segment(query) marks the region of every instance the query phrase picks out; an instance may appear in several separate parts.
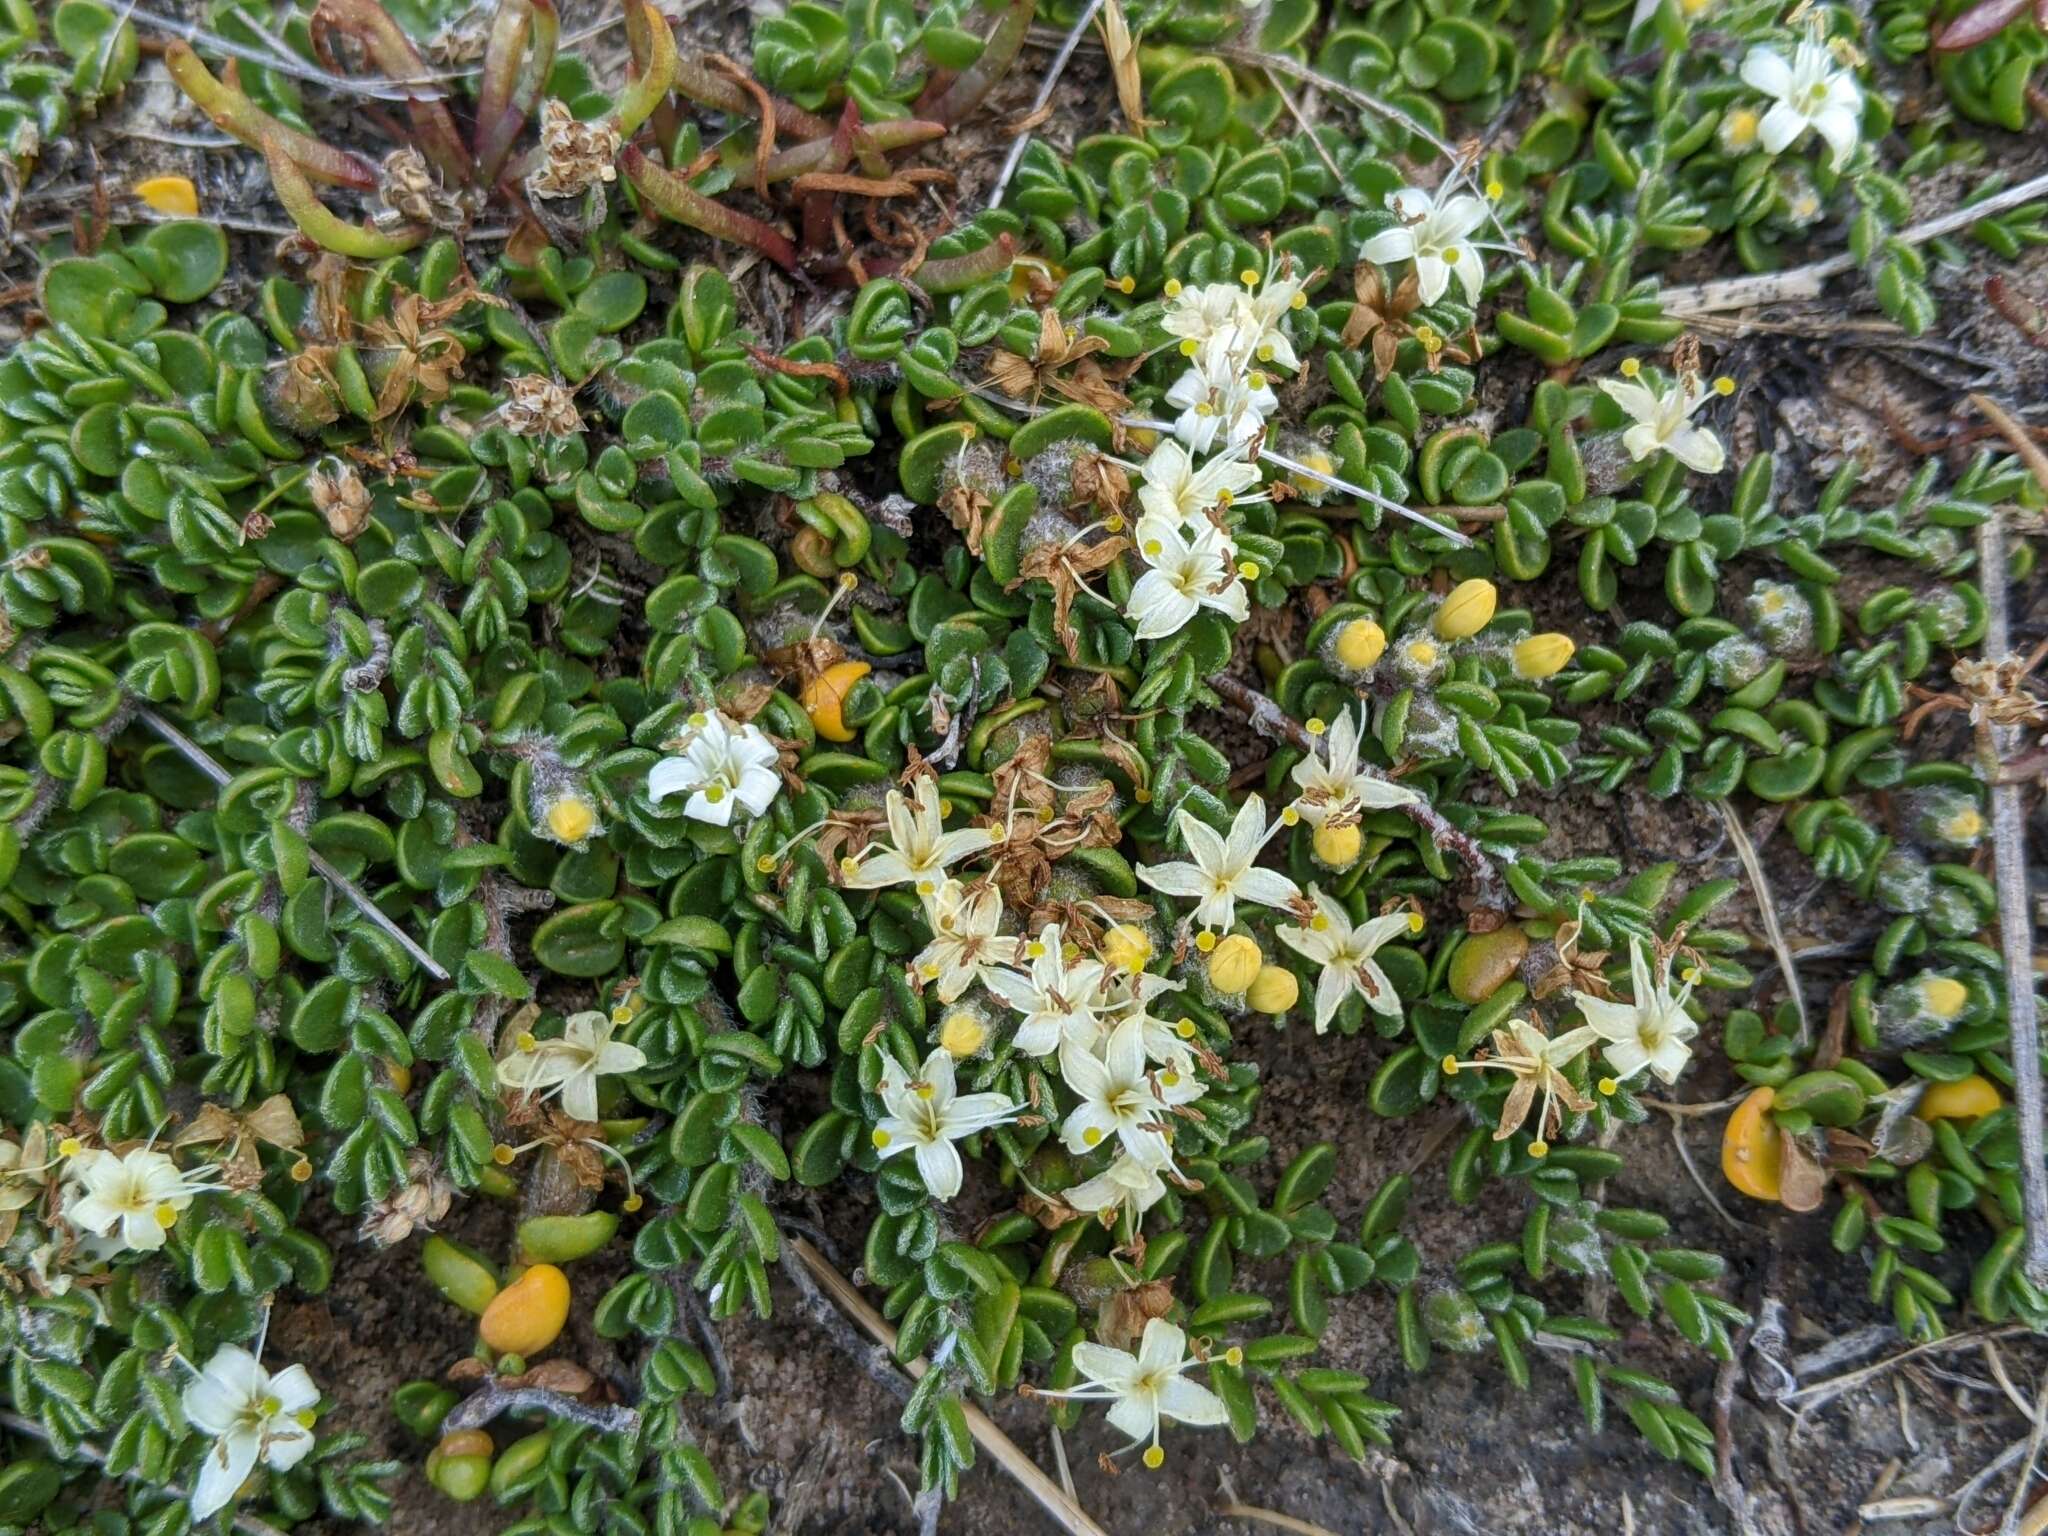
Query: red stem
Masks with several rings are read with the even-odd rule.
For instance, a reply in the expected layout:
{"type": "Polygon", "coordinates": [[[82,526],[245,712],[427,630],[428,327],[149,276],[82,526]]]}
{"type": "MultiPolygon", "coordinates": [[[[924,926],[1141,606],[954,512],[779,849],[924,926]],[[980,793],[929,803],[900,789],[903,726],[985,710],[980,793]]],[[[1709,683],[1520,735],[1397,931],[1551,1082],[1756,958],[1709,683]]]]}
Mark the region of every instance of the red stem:
{"type": "Polygon", "coordinates": [[[798,268],[798,251],[788,238],[760,220],[741,213],[692,189],[681,177],[654,162],[638,146],[628,145],[621,154],[620,165],[629,182],[646,202],[665,217],[716,238],[750,246],[791,272],[798,268]]]}

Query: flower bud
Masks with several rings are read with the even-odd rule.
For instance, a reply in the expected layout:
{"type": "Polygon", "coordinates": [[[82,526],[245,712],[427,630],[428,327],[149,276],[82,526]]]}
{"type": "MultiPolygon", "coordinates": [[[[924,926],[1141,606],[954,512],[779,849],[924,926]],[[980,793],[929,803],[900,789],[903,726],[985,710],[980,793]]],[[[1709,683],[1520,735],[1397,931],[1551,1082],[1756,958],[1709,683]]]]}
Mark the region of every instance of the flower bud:
{"type": "Polygon", "coordinates": [[[1145,931],[1132,923],[1118,923],[1110,928],[1103,937],[1101,951],[1102,960],[1112,967],[1134,972],[1142,971],[1152,958],[1152,944],[1145,931]]]}
{"type": "Polygon", "coordinates": [[[1945,976],[1930,974],[1919,979],[1917,985],[1922,1005],[1928,1013],[1945,1022],[1955,1020],[1969,1002],[1969,991],[1962,983],[1945,976]]]}
{"type": "Polygon", "coordinates": [[[1512,667],[1516,677],[1525,680],[1536,680],[1551,677],[1563,669],[1575,654],[1575,645],[1571,638],[1560,633],[1550,632],[1529,636],[1517,642],[1512,649],[1512,667]]]}
{"type": "Polygon", "coordinates": [[[1333,651],[1335,660],[1343,666],[1358,671],[1368,670],[1377,662],[1386,649],[1387,639],[1383,629],[1374,620],[1361,618],[1352,620],[1339,628],[1334,639],[1333,651]]]}
{"type": "Polygon", "coordinates": [[[1359,858],[1362,849],[1362,830],[1356,823],[1342,824],[1326,823],[1316,829],[1312,839],[1313,854],[1317,860],[1334,869],[1346,869],[1359,858]]]}
{"type": "Polygon", "coordinates": [[[1493,584],[1482,578],[1474,578],[1461,583],[1449,594],[1433,616],[1432,627],[1440,638],[1453,641],[1469,638],[1485,628],[1494,616],[1498,595],[1493,584]]]}
{"type": "Polygon", "coordinates": [[[1244,994],[1258,976],[1264,963],[1263,957],[1256,942],[1248,937],[1234,934],[1222,939],[1207,961],[1207,978],[1217,992],[1226,995],[1244,994]]]}
{"type": "Polygon", "coordinates": [[[596,827],[596,814],[591,802],[581,794],[572,791],[562,794],[548,805],[545,818],[548,831],[557,841],[572,846],[580,845],[596,827]]]}
{"type": "Polygon", "coordinates": [[[1284,1014],[1294,1006],[1299,996],[1299,982],[1293,972],[1281,966],[1265,965],[1258,972],[1247,993],[1247,1003],[1254,1011],[1271,1015],[1284,1014]]]}
{"type": "Polygon", "coordinates": [[[947,1014],[940,1024],[938,1044],[957,1060],[977,1054],[986,1042],[988,1031],[982,1020],[968,1009],[955,1009],[947,1014]]]}

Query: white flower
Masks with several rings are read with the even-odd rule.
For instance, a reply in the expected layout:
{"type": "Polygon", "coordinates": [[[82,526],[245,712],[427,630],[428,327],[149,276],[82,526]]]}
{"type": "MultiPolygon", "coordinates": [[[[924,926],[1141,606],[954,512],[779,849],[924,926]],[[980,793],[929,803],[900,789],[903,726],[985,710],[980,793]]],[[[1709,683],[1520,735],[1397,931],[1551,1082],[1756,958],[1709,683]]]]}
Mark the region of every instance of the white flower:
{"type": "Polygon", "coordinates": [[[1751,47],[1740,68],[1742,81],[1775,101],[1761,122],[1760,133],[1764,148],[1775,155],[1796,143],[1810,127],[1832,147],[1831,169],[1840,171],[1857,145],[1863,105],[1862,94],[1851,69],[1839,66],[1824,42],[1812,36],[1799,42],[1789,64],[1777,50],[1764,46],[1751,47]]]}
{"type": "Polygon", "coordinates": [[[187,1422],[197,1431],[215,1437],[202,1462],[190,1498],[192,1521],[202,1522],[227,1505],[260,1462],[278,1471],[290,1470],[313,1450],[315,1442],[311,1429],[320,1394],[303,1366],[293,1364],[272,1376],[246,1349],[224,1344],[182,1392],[182,1409],[187,1422]]]}
{"type": "Polygon", "coordinates": [[[1241,448],[1255,439],[1279,404],[1265,374],[1255,369],[1245,373],[1231,346],[1232,338],[1224,335],[1204,344],[1191,366],[1170,387],[1164,400],[1178,412],[1173,429],[1175,437],[1192,452],[1207,454],[1220,444],[1227,449],[1241,448]]]}
{"type": "Polygon", "coordinates": [[[1097,1011],[1115,1028],[1130,1020],[1137,1022],[1146,1059],[1188,1073],[1193,1071],[1193,1053],[1187,1042],[1194,1037],[1194,1026],[1185,1020],[1173,1025],[1150,1014],[1149,1003],[1162,994],[1183,990],[1184,982],[1144,972],[1106,972],[1097,996],[1097,1011]]]}
{"type": "Polygon", "coordinates": [[[1161,323],[1167,334],[1193,342],[1197,351],[1218,338],[1235,347],[1242,292],[1235,284],[1222,282],[1186,287],[1174,280],[1170,283],[1161,323]]]}
{"type": "Polygon", "coordinates": [[[1317,987],[1315,1032],[1323,1033],[1347,997],[1356,991],[1371,1010],[1389,1018],[1401,1018],[1402,1004],[1392,984],[1372,957],[1388,941],[1420,930],[1420,914],[1399,911],[1353,926],[1344,907],[1312,886],[1310,895],[1317,911],[1307,928],[1281,924],[1275,931],[1283,941],[1322,968],[1317,987]]]}
{"type": "Polygon", "coordinates": [[[1274,278],[1255,291],[1240,293],[1237,324],[1241,354],[1248,354],[1247,360],[1267,364],[1289,376],[1297,372],[1301,364],[1282,325],[1288,312],[1306,307],[1305,288],[1308,276],[1274,278]]]}
{"type": "Polygon", "coordinates": [[[1253,865],[1269,836],[1263,799],[1254,793],[1240,807],[1227,840],[1185,809],[1176,812],[1176,823],[1193,860],[1137,866],[1138,877],[1163,894],[1198,899],[1194,920],[1205,927],[1229,928],[1233,922],[1238,898],[1267,907],[1283,907],[1300,898],[1299,888],[1285,874],[1253,865]]]}
{"type": "Polygon", "coordinates": [[[1634,422],[1623,434],[1623,445],[1637,462],[1666,450],[1685,465],[1704,474],[1716,474],[1726,461],[1723,446],[1711,430],[1690,424],[1690,416],[1711,394],[1694,374],[1688,373],[1660,394],[1633,378],[1599,380],[1599,386],[1634,422]]]}
{"type": "Polygon", "coordinates": [[[949,1003],[960,997],[977,979],[987,981],[1000,967],[1016,963],[1021,941],[996,933],[1002,917],[1002,899],[994,884],[982,883],[969,890],[949,878],[925,902],[926,917],[935,936],[912,962],[922,979],[935,983],[939,1001],[949,1003]]]}
{"type": "Polygon", "coordinates": [[[1421,796],[1371,771],[1360,769],[1360,746],[1364,731],[1363,709],[1355,717],[1349,709],[1339,713],[1328,729],[1322,755],[1309,755],[1296,764],[1290,774],[1300,791],[1292,806],[1313,826],[1321,826],[1324,820],[1339,809],[1380,810],[1415,803],[1421,796]]]}
{"type": "Polygon", "coordinates": [[[1144,517],[1182,526],[1192,522],[1199,528],[1212,526],[1203,515],[1207,509],[1233,499],[1260,482],[1257,466],[1234,456],[1215,456],[1197,468],[1188,452],[1174,439],[1163,437],[1141,467],[1142,481],[1137,493],[1144,517]]]}
{"type": "Polygon", "coordinates": [[[1151,565],[1132,588],[1125,612],[1137,624],[1133,635],[1140,640],[1160,639],[1178,632],[1204,607],[1241,623],[1249,616],[1249,597],[1232,562],[1235,552],[1227,539],[1213,526],[1204,526],[1191,537],[1180,527],[1163,518],[1142,517],[1136,530],[1140,553],[1151,565]]]}
{"type": "Polygon", "coordinates": [[[1128,1214],[1134,1225],[1167,1191],[1159,1170],[1120,1152],[1104,1172],[1064,1191],[1060,1197],[1071,1209],[1086,1213],[1100,1213],[1106,1226],[1113,1223],[1119,1214],[1128,1214]]]}
{"type": "Polygon", "coordinates": [[[162,1247],[179,1214],[189,1208],[196,1195],[223,1187],[206,1181],[212,1166],[182,1172],[169,1155],[144,1146],[123,1155],[97,1149],[80,1152],[66,1163],[65,1178],[76,1187],[63,1217],[73,1227],[109,1242],[112,1251],[152,1252],[162,1247]]]}
{"type": "Polygon", "coordinates": [[[1039,1391],[1035,1395],[1050,1398],[1112,1401],[1107,1420],[1135,1444],[1147,1442],[1146,1465],[1156,1467],[1164,1458],[1157,1444],[1162,1419],[1199,1427],[1225,1424],[1229,1415],[1220,1397],[1186,1378],[1181,1374],[1196,1362],[1187,1356],[1184,1330],[1158,1317],[1147,1322],[1137,1354],[1083,1341],[1072,1347],[1073,1362],[1084,1378],[1080,1386],[1067,1392],[1039,1391]]]}
{"type": "Polygon", "coordinates": [[[1698,1028],[1684,1009],[1693,987],[1690,981],[1673,994],[1668,959],[1654,980],[1641,938],[1630,936],[1632,1002],[1607,1001],[1576,990],[1571,995],[1585,1021],[1604,1041],[1602,1055],[1618,1080],[1625,1081],[1646,1069],[1667,1085],[1675,1082],[1691,1056],[1690,1042],[1698,1028]]]}
{"type": "Polygon", "coordinates": [[[1016,1048],[1032,1056],[1044,1056],[1066,1047],[1092,1051],[1102,1032],[1095,1005],[1104,969],[1098,961],[1082,960],[1070,965],[1065,957],[1065,942],[1060,925],[1051,924],[1021,949],[1032,962],[1028,976],[1008,971],[992,971],[984,978],[992,992],[1027,1017],[1015,1036],[1016,1048]]]}
{"type": "Polygon", "coordinates": [[[655,804],[674,794],[689,792],[685,816],[722,827],[730,824],[737,804],[757,816],[765,812],[780,790],[777,750],[759,727],[750,723],[736,727],[720,712],[691,716],[693,731],[680,755],[657,762],[648,776],[648,796],[655,804]]]}
{"type": "Polygon", "coordinates": [[[590,1010],[567,1017],[562,1038],[537,1042],[524,1035],[517,1049],[497,1065],[498,1082],[531,1095],[540,1090],[543,1099],[560,1095],[563,1110],[575,1120],[595,1122],[599,1117],[597,1090],[599,1077],[634,1072],[646,1064],[645,1054],[636,1047],[611,1039],[615,1026],[612,1015],[590,1010]]]}
{"type": "Polygon", "coordinates": [[[957,1096],[953,1057],[941,1047],[927,1057],[916,1080],[909,1079],[895,1058],[884,1051],[882,1079],[878,1089],[886,1111],[872,1134],[872,1143],[884,1160],[907,1149],[913,1151],[920,1177],[933,1198],[947,1201],[959,1192],[964,1172],[954,1141],[1008,1121],[1019,1107],[1001,1093],[986,1093],[957,1096]]]}
{"type": "Polygon", "coordinates": [[[859,858],[842,860],[843,883],[850,889],[877,889],[911,883],[921,897],[936,896],[946,868],[1001,841],[999,833],[990,829],[964,829],[946,833],[936,779],[926,774],[918,780],[914,807],[899,790],[890,790],[884,807],[892,841],[889,845],[871,844],[859,858]]]}
{"type": "Polygon", "coordinates": [[[1468,302],[1477,303],[1485,276],[1481,256],[1469,237],[1487,220],[1485,202],[1471,194],[1452,194],[1449,180],[1433,194],[1412,186],[1392,192],[1386,201],[1403,223],[1372,237],[1362,248],[1365,258],[1383,266],[1402,260],[1414,261],[1421,301],[1432,305],[1444,295],[1454,272],[1458,276],[1468,302]]]}
{"type": "Polygon", "coordinates": [[[1110,1035],[1102,1058],[1082,1050],[1065,1050],[1060,1057],[1061,1076],[1081,1101],[1060,1127],[1064,1144],[1076,1155],[1092,1151],[1113,1135],[1119,1139],[1125,1153],[1156,1169],[1171,1163],[1171,1147],[1165,1132],[1165,1117],[1172,1108],[1200,1097],[1204,1089],[1195,1078],[1170,1067],[1148,1075],[1141,1026],[1137,1020],[1127,1020],[1110,1035]]]}

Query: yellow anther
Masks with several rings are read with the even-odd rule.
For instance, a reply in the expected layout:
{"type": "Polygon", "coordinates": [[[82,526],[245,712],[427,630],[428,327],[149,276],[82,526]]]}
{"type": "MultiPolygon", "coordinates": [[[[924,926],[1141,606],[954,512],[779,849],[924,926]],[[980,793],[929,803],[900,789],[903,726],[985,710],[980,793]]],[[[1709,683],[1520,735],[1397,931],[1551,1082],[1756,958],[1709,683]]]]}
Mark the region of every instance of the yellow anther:
{"type": "Polygon", "coordinates": [[[1216,934],[1208,930],[1204,930],[1196,936],[1195,944],[1198,951],[1207,954],[1216,948],[1218,941],[1216,934]]]}
{"type": "Polygon", "coordinates": [[[1182,292],[1183,284],[1176,278],[1168,278],[1163,286],[1163,291],[1166,297],[1171,298],[1176,297],[1182,292]]]}
{"type": "Polygon", "coordinates": [[[1312,931],[1320,932],[1328,930],[1330,924],[1326,915],[1319,912],[1310,918],[1309,926],[1312,931]]]}
{"type": "Polygon", "coordinates": [[[1440,1068],[1443,1074],[1448,1077],[1457,1075],[1460,1065],[1452,1054],[1447,1054],[1441,1059],[1440,1068]]]}
{"type": "Polygon", "coordinates": [[[1320,737],[1327,731],[1327,723],[1320,717],[1310,717],[1304,724],[1304,728],[1311,737],[1320,737]]]}
{"type": "Polygon", "coordinates": [[[1148,1447],[1143,1453],[1141,1458],[1146,1468],[1155,1471],[1163,1465],[1165,1458],[1164,1448],[1159,1445],[1155,1444],[1148,1447]]]}
{"type": "Polygon", "coordinates": [[[841,858],[839,866],[843,875],[850,878],[858,873],[859,865],[857,860],[850,856],[841,858]]]}
{"type": "Polygon", "coordinates": [[[1246,581],[1256,580],[1260,574],[1260,566],[1254,561],[1247,560],[1238,565],[1237,570],[1240,577],[1246,581]]]}
{"type": "Polygon", "coordinates": [[[931,1083],[922,1081],[913,1085],[913,1092],[921,1099],[928,1100],[934,1096],[934,1087],[931,1083]]]}
{"type": "Polygon", "coordinates": [[[1490,179],[1485,186],[1485,194],[1488,199],[1497,201],[1505,195],[1505,188],[1502,182],[1497,179],[1490,179]]]}
{"type": "Polygon", "coordinates": [[[1195,1038],[1196,1026],[1190,1021],[1184,1019],[1178,1022],[1174,1027],[1176,1035],[1183,1040],[1195,1038]]]}
{"type": "Polygon", "coordinates": [[[1255,270],[1247,267],[1239,275],[1242,284],[1249,287],[1257,285],[1260,280],[1260,274],[1255,270]]]}
{"type": "Polygon", "coordinates": [[[1025,951],[1028,957],[1034,959],[1042,958],[1048,951],[1043,941],[1033,940],[1026,944],[1025,951]]]}
{"type": "Polygon", "coordinates": [[[1625,378],[1636,378],[1641,373],[1641,365],[1640,360],[1634,357],[1624,358],[1620,365],[1620,371],[1625,378]]]}
{"type": "Polygon", "coordinates": [[[1606,1076],[1599,1079],[1596,1085],[1598,1092],[1603,1096],[1610,1097],[1618,1092],[1619,1084],[1612,1076],[1606,1076]]]}
{"type": "Polygon", "coordinates": [[[162,1202],[157,1204],[153,1212],[155,1219],[159,1226],[167,1230],[174,1226],[177,1220],[178,1214],[173,1205],[168,1202],[162,1202]]]}
{"type": "Polygon", "coordinates": [[[1420,912],[1410,911],[1408,918],[1408,927],[1411,934],[1420,934],[1425,926],[1425,919],[1420,912]]]}
{"type": "Polygon", "coordinates": [[[1546,1157],[1550,1149],[1547,1142],[1537,1138],[1529,1143],[1528,1150],[1531,1156],[1539,1159],[1546,1157]]]}
{"type": "Polygon", "coordinates": [[[1144,541],[1143,550],[1148,557],[1157,557],[1163,551],[1163,542],[1155,538],[1144,541]]]}
{"type": "Polygon", "coordinates": [[[643,1198],[636,1192],[629,1195],[622,1203],[622,1210],[629,1214],[640,1210],[644,1204],[643,1198]]]}
{"type": "Polygon", "coordinates": [[[1242,1365],[1244,1357],[1242,1349],[1233,1345],[1225,1351],[1223,1357],[1226,1364],[1235,1367],[1242,1365]]]}
{"type": "Polygon", "coordinates": [[[78,1156],[83,1149],[83,1142],[77,1136],[67,1136],[58,1143],[58,1151],[61,1157],[70,1158],[78,1156]]]}
{"type": "Polygon", "coordinates": [[[302,1183],[309,1181],[313,1174],[313,1166],[307,1158],[301,1156],[290,1166],[289,1175],[293,1182],[302,1183]]]}
{"type": "Polygon", "coordinates": [[[1117,279],[1116,286],[1120,292],[1129,295],[1135,291],[1135,279],[1127,274],[1117,279]]]}
{"type": "Polygon", "coordinates": [[[937,887],[935,882],[926,879],[918,882],[916,889],[920,896],[928,897],[935,894],[937,887]]]}
{"type": "Polygon", "coordinates": [[[1182,339],[1179,345],[1178,349],[1182,356],[1189,358],[1194,358],[1199,350],[1198,344],[1193,337],[1182,339]]]}
{"type": "Polygon", "coordinates": [[[1290,309],[1299,310],[1306,307],[1308,301],[1305,292],[1296,292],[1290,300],[1290,309]]]}
{"type": "Polygon", "coordinates": [[[1113,514],[1103,520],[1103,529],[1112,534],[1120,533],[1125,525],[1125,519],[1120,515],[1113,514]]]}
{"type": "Polygon", "coordinates": [[[708,716],[701,711],[691,713],[686,722],[693,728],[702,729],[708,724],[708,716]]]}
{"type": "Polygon", "coordinates": [[[1717,394],[1725,397],[1734,394],[1736,387],[1736,382],[1731,376],[1721,375],[1714,380],[1712,387],[1717,394]]]}
{"type": "Polygon", "coordinates": [[[724,786],[720,784],[714,783],[705,787],[703,791],[707,800],[714,804],[722,802],[727,792],[724,786]]]}
{"type": "Polygon", "coordinates": [[[1283,825],[1290,827],[1298,825],[1301,819],[1299,812],[1290,804],[1282,810],[1279,818],[1283,825]]]}
{"type": "Polygon", "coordinates": [[[492,1150],[492,1159],[495,1164],[501,1167],[510,1166],[517,1156],[515,1149],[504,1143],[497,1143],[492,1150]]]}
{"type": "Polygon", "coordinates": [[[893,1141],[891,1134],[886,1130],[880,1127],[876,1127],[871,1134],[871,1143],[878,1150],[887,1148],[893,1141]]]}
{"type": "Polygon", "coordinates": [[[635,1016],[635,1011],[629,1007],[621,1005],[613,1008],[610,1014],[610,1019],[613,1025],[618,1026],[630,1023],[635,1016]]]}
{"type": "Polygon", "coordinates": [[[756,858],[755,865],[757,871],[764,874],[771,873],[777,868],[777,862],[774,856],[767,854],[763,854],[756,858]]]}
{"type": "Polygon", "coordinates": [[[1103,1139],[1103,1133],[1099,1128],[1091,1126],[1084,1129],[1083,1138],[1084,1144],[1091,1148],[1099,1144],[1103,1139]]]}
{"type": "Polygon", "coordinates": [[[533,1052],[537,1047],[537,1038],[529,1031],[521,1031],[515,1038],[515,1044],[517,1049],[522,1052],[533,1052]]]}

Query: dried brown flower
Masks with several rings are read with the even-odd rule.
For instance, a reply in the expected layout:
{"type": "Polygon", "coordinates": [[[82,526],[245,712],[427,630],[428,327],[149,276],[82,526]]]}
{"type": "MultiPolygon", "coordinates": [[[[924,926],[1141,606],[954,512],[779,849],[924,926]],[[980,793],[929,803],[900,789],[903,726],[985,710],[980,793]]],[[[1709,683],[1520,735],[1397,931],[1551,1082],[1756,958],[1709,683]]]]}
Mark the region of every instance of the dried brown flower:
{"type": "Polygon", "coordinates": [[[584,424],[574,401],[574,391],[566,385],[539,374],[523,374],[506,380],[508,396],[498,411],[501,421],[514,435],[563,437],[583,432],[584,424]]]}
{"type": "Polygon", "coordinates": [[[372,509],[371,493],[356,470],[342,461],[330,458],[315,466],[309,473],[308,485],[315,508],[321,514],[333,536],[344,543],[352,542],[366,528],[372,509]]]}
{"type": "Polygon", "coordinates": [[[565,103],[551,98],[544,104],[540,132],[542,168],[527,178],[526,189],[537,198],[562,199],[580,196],[592,187],[615,181],[621,144],[617,127],[607,120],[586,123],[576,121],[565,103]]]}
{"type": "Polygon", "coordinates": [[[387,1198],[371,1203],[358,1230],[361,1238],[382,1247],[392,1246],[419,1230],[431,1231],[446,1215],[452,1203],[455,1188],[430,1153],[416,1149],[407,1156],[407,1183],[387,1198]]]}

